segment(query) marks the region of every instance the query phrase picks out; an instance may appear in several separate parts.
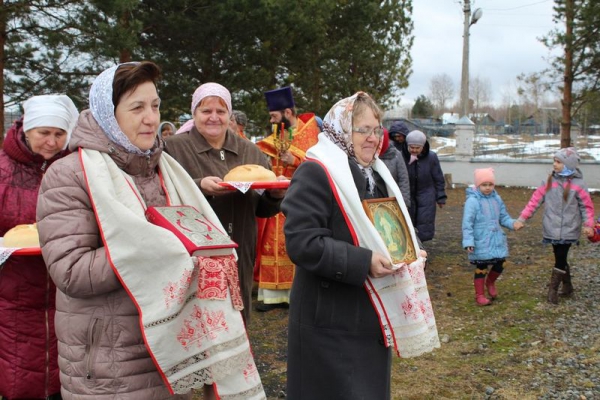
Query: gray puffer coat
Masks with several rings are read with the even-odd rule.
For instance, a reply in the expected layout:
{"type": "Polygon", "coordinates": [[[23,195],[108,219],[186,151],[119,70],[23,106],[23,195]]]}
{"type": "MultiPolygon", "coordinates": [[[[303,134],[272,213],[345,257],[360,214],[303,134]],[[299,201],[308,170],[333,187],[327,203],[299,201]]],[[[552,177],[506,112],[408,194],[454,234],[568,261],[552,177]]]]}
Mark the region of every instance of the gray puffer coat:
{"type": "Polygon", "coordinates": [[[579,240],[582,225],[589,227],[594,227],[594,206],[580,170],[576,169],[575,173],[568,177],[561,176],[553,172],[550,179],[550,188],[548,182],[544,182],[534,192],[528,203],[520,214],[519,220],[523,222],[532,217],[540,206],[544,203],[543,230],[543,240],[552,243],[573,243],[579,240]]]}
{"type": "Polygon", "coordinates": [[[159,138],[150,157],[129,154],[108,140],[88,110],[81,113],[69,146],[74,153],[54,163],[44,176],[37,205],[37,217],[43,256],[52,279],[57,287],[55,327],[58,345],[61,391],[64,400],[144,399],[191,398],[191,395],[171,396],[163,382],[145,346],[140,327],[138,311],[112,269],[103,245],[77,149],[81,147],[108,153],[118,166],[132,177],[147,206],[166,206],[166,195],[161,186],[156,168],[162,152],[162,143],[159,138]]]}
{"type": "Polygon", "coordinates": [[[401,153],[397,148],[392,145],[387,147],[386,151],[382,154],[379,155],[379,157],[389,169],[392,176],[397,183],[401,191],[403,199],[408,209],[411,205],[410,186],[407,168],[401,153]]]}

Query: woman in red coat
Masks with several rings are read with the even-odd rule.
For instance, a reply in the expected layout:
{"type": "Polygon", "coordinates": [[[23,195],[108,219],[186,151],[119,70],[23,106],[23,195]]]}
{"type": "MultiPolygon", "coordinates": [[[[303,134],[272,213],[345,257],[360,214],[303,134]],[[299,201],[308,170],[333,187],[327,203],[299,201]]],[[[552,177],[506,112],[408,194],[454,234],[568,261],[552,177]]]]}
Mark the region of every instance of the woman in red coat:
{"type": "MultiPolygon", "coordinates": [[[[7,252],[0,249],[0,394],[5,399],[60,399],[60,386],[57,362],[57,348],[54,330],[55,287],[47,272],[42,256],[10,256],[6,258],[7,252]]],[[[39,187],[44,173],[51,163],[67,154],[67,144],[78,115],[77,109],[69,97],[62,95],[33,96],[23,104],[24,117],[14,123],[8,132],[0,156],[0,237],[15,225],[35,223],[36,219],[36,206],[39,187]]]]}

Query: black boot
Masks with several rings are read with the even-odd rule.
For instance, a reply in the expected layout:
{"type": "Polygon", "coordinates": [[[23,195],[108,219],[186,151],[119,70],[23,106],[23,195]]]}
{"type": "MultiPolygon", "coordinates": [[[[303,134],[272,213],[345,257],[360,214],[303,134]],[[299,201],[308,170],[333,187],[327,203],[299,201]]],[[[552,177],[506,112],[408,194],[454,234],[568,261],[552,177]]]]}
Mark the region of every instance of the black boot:
{"type": "Polygon", "coordinates": [[[554,304],[558,304],[558,289],[561,282],[566,272],[558,269],[557,268],[553,268],[549,289],[548,294],[548,302],[554,304]]]}
{"type": "Polygon", "coordinates": [[[570,266],[567,266],[566,271],[562,278],[562,289],[559,293],[559,295],[564,296],[570,296],[573,292],[573,288],[571,278],[570,270],[570,266]]]}

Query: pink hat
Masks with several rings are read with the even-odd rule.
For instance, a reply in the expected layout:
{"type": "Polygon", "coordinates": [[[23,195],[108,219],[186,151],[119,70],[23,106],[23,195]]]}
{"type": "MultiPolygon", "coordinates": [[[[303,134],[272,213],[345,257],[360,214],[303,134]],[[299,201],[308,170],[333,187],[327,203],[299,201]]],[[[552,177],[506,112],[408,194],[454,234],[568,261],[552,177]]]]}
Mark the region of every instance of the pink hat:
{"type": "Polygon", "coordinates": [[[482,183],[489,182],[495,184],[495,177],[493,168],[483,168],[481,169],[477,169],[474,171],[475,183],[475,187],[479,187],[482,183]]]}

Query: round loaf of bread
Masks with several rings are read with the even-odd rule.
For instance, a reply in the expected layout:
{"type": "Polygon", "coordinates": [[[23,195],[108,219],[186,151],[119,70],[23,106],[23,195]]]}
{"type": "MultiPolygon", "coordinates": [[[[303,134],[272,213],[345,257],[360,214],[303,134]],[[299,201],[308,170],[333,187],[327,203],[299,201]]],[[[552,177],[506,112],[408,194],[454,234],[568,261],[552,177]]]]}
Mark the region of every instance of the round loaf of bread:
{"type": "Polygon", "coordinates": [[[238,166],[230,170],[224,177],[224,181],[229,182],[255,182],[276,181],[276,177],[275,173],[267,169],[262,166],[253,164],[247,164],[238,166]]]}
{"type": "Polygon", "coordinates": [[[36,224],[24,224],[15,226],[5,233],[3,240],[3,247],[16,247],[20,248],[29,247],[40,247],[39,236],[36,224]]]}

